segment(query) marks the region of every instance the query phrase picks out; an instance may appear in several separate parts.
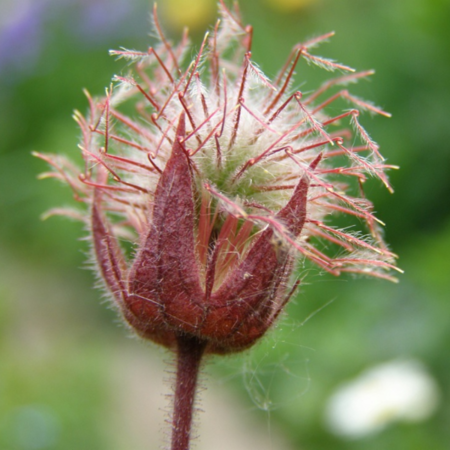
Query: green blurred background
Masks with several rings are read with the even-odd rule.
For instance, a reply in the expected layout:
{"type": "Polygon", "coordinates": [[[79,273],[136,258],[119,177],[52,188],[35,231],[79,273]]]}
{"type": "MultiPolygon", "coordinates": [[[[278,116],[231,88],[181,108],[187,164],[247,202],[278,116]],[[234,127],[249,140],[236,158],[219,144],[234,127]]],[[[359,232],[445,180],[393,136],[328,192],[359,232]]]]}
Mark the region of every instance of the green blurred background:
{"type": "MultiPolygon", "coordinates": [[[[228,416],[252,424],[209,449],[238,448],[233,441],[245,441],[253,434],[274,449],[434,449],[450,449],[450,275],[450,144],[450,26],[450,3],[446,0],[241,0],[244,21],[255,27],[253,57],[269,76],[274,76],[294,43],[334,29],[337,35],[317,52],[361,70],[375,68],[376,76],[350,89],[393,113],[393,118],[363,116],[363,122],[390,162],[402,167],[389,175],[396,192],[390,196],[379,183],[370,183],[368,193],[386,226],[386,237],[405,272],[399,284],[361,279],[335,279],[313,270],[276,330],[253,351],[221,361],[211,360],[204,383],[213,399],[204,402],[200,433],[228,428],[228,416]],[[325,404],[336,387],[370,366],[397,359],[421,360],[440,388],[440,405],[429,420],[413,424],[398,423],[365,437],[350,440],[330,434],[323,422],[325,404]]],[[[77,153],[78,130],[71,116],[73,109],[86,110],[82,87],[101,95],[113,75],[126,69],[107,54],[109,49],[121,47],[144,49],[151,44],[148,0],[0,0],[0,450],[59,449],[156,450],[165,433],[159,431],[166,417],[163,393],[170,388],[160,380],[171,376],[161,363],[171,359],[165,352],[132,340],[93,287],[94,277],[86,268],[88,247],[82,225],[58,218],[40,221],[40,214],[55,206],[72,205],[71,192],[51,180],[38,182],[36,176],[46,168],[44,163],[30,156],[31,151],[77,153]]],[[[175,40],[185,22],[190,26],[195,43],[199,43],[206,27],[215,22],[215,0],[160,0],[159,11],[168,32],[175,40]]],[[[296,75],[302,89],[311,89],[324,79],[324,73],[301,64],[296,75]]],[[[206,436],[197,445],[206,449],[206,436]]],[[[247,448],[264,448],[248,442],[247,448]]]]}

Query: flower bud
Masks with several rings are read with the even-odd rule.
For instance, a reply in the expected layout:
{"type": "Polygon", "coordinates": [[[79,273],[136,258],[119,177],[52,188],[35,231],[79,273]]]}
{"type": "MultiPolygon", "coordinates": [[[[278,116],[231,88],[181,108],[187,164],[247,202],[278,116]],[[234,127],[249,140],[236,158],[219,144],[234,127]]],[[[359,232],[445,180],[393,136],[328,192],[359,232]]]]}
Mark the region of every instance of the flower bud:
{"type": "MultiPolygon", "coordinates": [[[[133,73],[113,78],[115,83],[101,99],[88,98],[90,107],[87,117],[74,113],[82,132],[81,150],[86,164],[80,176],[76,167],[60,156],[39,155],[56,169],[51,175],[69,183],[77,200],[90,206],[89,224],[95,258],[100,274],[126,321],[139,335],[172,349],[181,335],[205,341],[209,353],[232,353],[249,347],[271,327],[300,282],[291,280],[296,260],[308,259],[333,275],[350,272],[390,279],[395,257],[384,244],[371,204],[364,196],[363,185],[368,175],[376,176],[391,190],[385,171],[390,168],[359,121],[359,111],[366,110],[388,116],[383,110],[343,90],[332,93],[334,88],[373,74],[369,71],[356,73],[351,68],[309,53],[311,48],[332,35],[325,35],[295,46],[277,77],[271,82],[251,60],[252,27],[245,25],[221,3],[221,17],[211,35],[207,34],[195,59],[187,65],[184,56],[191,53],[187,35],[174,47],[163,34],[155,12],[155,27],[161,42],[146,52],[123,50],[110,52],[133,63],[133,73]],[[326,69],[346,72],[307,94],[289,91],[294,71],[301,58],[326,69]],[[364,223],[367,235],[334,228],[325,221],[333,213],[345,214],[364,223]],[[350,102],[355,108],[334,116],[327,116],[325,108],[340,97],[350,102]],[[355,133],[337,125],[350,121],[355,133]],[[131,241],[133,250],[127,255],[122,246],[131,241]]],[[[56,210],[67,214],[79,217],[79,212],[56,210]]]]}

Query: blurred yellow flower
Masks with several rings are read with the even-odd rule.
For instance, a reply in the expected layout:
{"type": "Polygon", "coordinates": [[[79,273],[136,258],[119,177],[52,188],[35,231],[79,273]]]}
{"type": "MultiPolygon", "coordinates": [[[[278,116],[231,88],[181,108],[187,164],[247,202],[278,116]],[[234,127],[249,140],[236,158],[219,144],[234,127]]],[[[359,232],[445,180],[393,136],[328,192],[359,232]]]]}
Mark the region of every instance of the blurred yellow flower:
{"type": "Polygon", "coordinates": [[[270,5],[273,8],[285,12],[293,11],[302,9],[304,7],[308,6],[317,0],[266,0],[266,3],[270,5]]]}
{"type": "Polygon", "coordinates": [[[207,24],[213,21],[216,9],[215,8],[216,3],[215,0],[165,0],[162,2],[158,2],[158,6],[160,6],[165,23],[174,29],[181,29],[186,26],[192,30],[202,28],[207,24]]]}

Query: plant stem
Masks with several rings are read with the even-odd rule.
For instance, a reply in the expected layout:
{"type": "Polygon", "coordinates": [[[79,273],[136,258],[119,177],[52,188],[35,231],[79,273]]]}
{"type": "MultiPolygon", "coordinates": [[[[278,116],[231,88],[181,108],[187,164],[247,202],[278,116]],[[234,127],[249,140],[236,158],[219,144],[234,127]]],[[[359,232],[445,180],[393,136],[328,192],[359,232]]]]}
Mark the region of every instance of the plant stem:
{"type": "Polygon", "coordinates": [[[201,361],[206,345],[206,341],[201,340],[194,336],[180,335],[177,339],[177,362],[176,385],[174,403],[174,408],[172,426],[172,443],[171,450],[189,450],[189,446],[194,402],[199,371],[201,361]]]}

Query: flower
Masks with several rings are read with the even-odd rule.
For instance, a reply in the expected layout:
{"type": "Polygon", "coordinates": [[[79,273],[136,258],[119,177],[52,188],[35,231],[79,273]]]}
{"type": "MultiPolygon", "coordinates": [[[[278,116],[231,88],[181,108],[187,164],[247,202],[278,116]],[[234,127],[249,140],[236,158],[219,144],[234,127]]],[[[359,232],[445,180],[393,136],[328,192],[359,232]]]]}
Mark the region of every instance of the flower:
{"type": "Polygon", "coordinates": [[[333,433],[350,438],[358,438],[378,432],[385,428],[389,424],[397,421],[412,422],[418,422],[427,419],[437,408],[439,401],[439,390],[434,379],[430,376],[421,362],[413,360],[399,360],[388,362],[368,369],[357,378],[339,387],[329,399],[326,411],[326,424],[333,433]]]}
{"type": "Polygon", "coordinates": [[[144,52],[123,49],[110,54],[129,60],[133,68],[127,76],[117,76],[104,97],[95,100],[87,92],[90,108],[86,118],[78,112],[74,114],[82,133],[81,150],[86,164],[82,172],[61,155],[40,155],[56,169],[49,175],[64,180],[73,189],[76,199],[89,205],[90,215],[68,210],[51,211],[84,218],[89,225],[97,267],[124,318],[139,335],[173,349],[180,335],[204,341],[208,353],[228,353],[248,348],[270,328],[301,281],[290,283],[296,259],[305,257],[332,274],[351,272],[390,279],[395,257],[385,246],[370,202],[364,197],[362,186],[368,175],[376,176],[391,190],[384,170],[388,169],[376,145],[359,122],[359,109],[389,116],[385,111],[342,90],[325,97],[334,88],[373,74],[371,70],[357,73],[347,66],[309,53],[313,47],[330,37],[332,33],[296,45],[275,80],[269,81],[251,58],[253,28],[242,24],[237,11],[232,13],[221,1],[220,18],[211,34],[207,34],[195,59],[187,66],[184,61],[191,50],[186,32],[178,45],[173,46],[163,34],[154,9],[154,25],[161,41],[144,52]],[[347,72],[308,94],[291,90],[294,71],[301,57],[328,70],[347,72]],[[325,221],[333,213],[341,213],[366,223],[368,236],[334,228],[325,221]],[[329,117],[324,109],[339,97],[349,101],[354,108],[329,117]],[[348,119],[361,142],[355,146],[352,132],[335,126],[348,119]],[[131,256],[126,256],[120,242],[129,240],[135,244],[131,256]],[[331,256],[318,246],[329,247],[331,256]]]}

